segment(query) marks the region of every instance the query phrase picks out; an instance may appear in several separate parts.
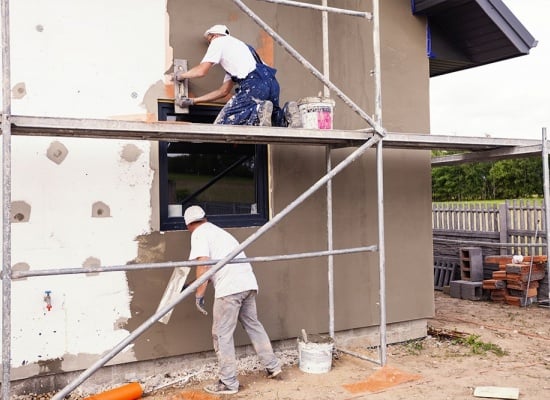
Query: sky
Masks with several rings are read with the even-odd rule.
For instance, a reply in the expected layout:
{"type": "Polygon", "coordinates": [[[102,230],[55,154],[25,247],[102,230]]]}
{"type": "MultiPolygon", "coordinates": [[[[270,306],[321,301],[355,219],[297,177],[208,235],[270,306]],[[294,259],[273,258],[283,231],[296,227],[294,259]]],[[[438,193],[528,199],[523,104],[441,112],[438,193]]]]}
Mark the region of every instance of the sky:
{"type": "Polygon", "coordinates": [[[542,128],[546,127],[550,137],[550,0],[502,0],[538,42],[528,55],[441,76],[430,78],[431,133],[444,135],[538,139],[542,138],[542,128]]]}

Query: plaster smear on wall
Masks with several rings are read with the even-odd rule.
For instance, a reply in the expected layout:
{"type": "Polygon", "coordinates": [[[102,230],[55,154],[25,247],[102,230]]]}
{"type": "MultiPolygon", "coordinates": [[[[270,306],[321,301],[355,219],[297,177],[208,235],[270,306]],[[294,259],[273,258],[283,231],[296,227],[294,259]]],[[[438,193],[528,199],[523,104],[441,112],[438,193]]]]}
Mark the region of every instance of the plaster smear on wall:
{"type": "MultiPolygon", "coordinates": [[[[92,118],[106,118],[110,116],[146,114],[141,98],[150,86],[165,77],[165,1],[129,0],[82,2],[71,0],[20,0],[10,4],[11,67],[12,81],[24,84],[26,95],[12,99],[12,113],[16,115],[92,118]]],[[[90,259],[100,260],[102,266],[126,264],[137,257],[136,237],[151,232],[151,188],[154,173],[150,165],[151,143],[143,141],[13,136],[12,141],[12,200],[28,203],[33,210],[28,221],[12,225],[12,265],[25,262],[31,270],[44,269],[79,268],[90,259]],[[55,140],[68,150],[63,162],[57,163],[48,158],[48,149],[55,140]],[[99,201],[109,206],[110,217],[92,218],[91,209],[99,201]]],[[[89,366],[90,356],[100,356],[129,334],[120,322],[131,317],[130,306],[131,296],[124,271],[98,274],[85,274],[36,277],[13,281],[12,287],[12,365],[30,375],[51,362],[52,368],[75,369],[89,366]]],[[[132,360],[131,347],[122,358],[132,360]]]]}

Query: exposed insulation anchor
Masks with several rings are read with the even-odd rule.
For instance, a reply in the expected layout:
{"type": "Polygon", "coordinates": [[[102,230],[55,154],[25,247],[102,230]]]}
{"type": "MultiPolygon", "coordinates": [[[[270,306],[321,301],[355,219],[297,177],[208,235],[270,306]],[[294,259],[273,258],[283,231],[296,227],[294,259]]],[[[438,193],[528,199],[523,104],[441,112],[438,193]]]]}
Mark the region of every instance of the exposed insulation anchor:
{"type": "Polygon", "coordinates": [[[51,311],[52,307],[51,300],[51,292],[50,290],[46,290],[45,293],[44,300],[46,303],[46,309],[49,311],[51,311]]]}

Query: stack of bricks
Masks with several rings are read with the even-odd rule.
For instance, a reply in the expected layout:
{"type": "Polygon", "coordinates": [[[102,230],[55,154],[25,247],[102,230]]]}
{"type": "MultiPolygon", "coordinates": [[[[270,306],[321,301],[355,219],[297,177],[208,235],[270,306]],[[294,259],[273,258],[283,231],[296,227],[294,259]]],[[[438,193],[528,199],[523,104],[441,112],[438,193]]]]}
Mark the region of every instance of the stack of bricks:
{"type": "Polygon", "coordinates": [[[491,300],[517,306],[525,306],[537,301],[537,292],[539,285],[539,281],[544,280],[547,260],[547,256],[525,256],[521,263],[513,263],[512,256],[485,256],[485,263],[490,264],[498,264],[499,269],[492,273],[492,279],[483,280],[483,289],[490,291],[490,296],[491,300]]]}

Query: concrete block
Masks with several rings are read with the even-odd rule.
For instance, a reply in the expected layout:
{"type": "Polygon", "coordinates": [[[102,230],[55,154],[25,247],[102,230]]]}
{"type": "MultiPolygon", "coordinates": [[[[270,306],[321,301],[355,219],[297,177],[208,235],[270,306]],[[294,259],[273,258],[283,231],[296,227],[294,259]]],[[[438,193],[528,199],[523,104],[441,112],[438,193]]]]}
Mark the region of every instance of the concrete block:
{"type": "Polygon", "coordinates": [[[477,247],[466,247],[460,249],[461,273],[461,279],[464,280],[476,282],[481,282],[483,279],[483,263],[482,252],[481,248],[477,247]]]}
{"type": "Polygon", "coordinates": [[[450,281],[450,296],[453,298],[461,298],[461,282],[465,282],[460,280],[450,281]]]}
{"type": "Polygon", "coordinates": [[[483,290],[482,289],[482,282],[478,282],[462,281],[460,285],[461,287],[461,299],[472,300],[476,301],[482,299],[483,290]]]}

